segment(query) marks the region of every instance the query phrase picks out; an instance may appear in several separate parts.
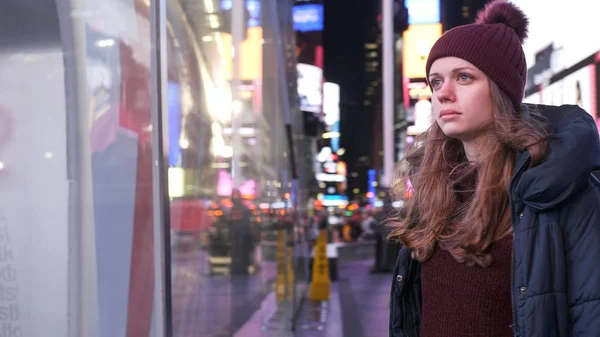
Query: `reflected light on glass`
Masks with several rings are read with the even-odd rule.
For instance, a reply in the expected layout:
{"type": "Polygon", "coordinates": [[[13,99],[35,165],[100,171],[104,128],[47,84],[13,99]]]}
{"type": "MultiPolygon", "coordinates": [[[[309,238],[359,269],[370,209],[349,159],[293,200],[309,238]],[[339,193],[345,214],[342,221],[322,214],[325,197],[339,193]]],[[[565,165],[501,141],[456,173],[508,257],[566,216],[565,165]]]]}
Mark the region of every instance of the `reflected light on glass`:
{"type": "Polygon", "coordinates": [[[222,134],[222,128],[220,124],[216,122],[213,122],[211,125],[211,129],[213,136],[220,137],[222,134]]]}
{"type": "Polygon", "coordinates": [[[221,9],[224,10],[231,10],[232,8],[232,0],[221,0],[221,9]]]}
{"type": "Polygon", "coordinates": [[[104,48],[114,46],[115,42],[115,40],[113,39],[102,39],[104,40],[100,40],[96,41],[96,46],[100,48],[104,48]]]}
{"type": "MultiPolygon", "coordinates": [[[[239,127],[241,128],[237,128],[238,134],[242,136],[252,137],[256,135],[256,131],[254,127],[239,127]]],[[[223,128],[223,133],[227,135],[231,135],[232,133],[232,129],[230,128],[225,128],[224,130],[223,128]]]]}
{"type": "MultiPolygon", "coordinates": [[[[224,45],[221,33],[219,32],[217,32],[216,35],[216,41],[218,50],[221,55],[224,53],[224,45]]],[[[225,61],[227,60],[222,60],[225,61]]]]}
{"type": "Polygon", "coordinates": [[[243,99],[248,99],[248,100],[253,98],[253,92],[251,91],[242,91],[240,92],[239,93],[239,97],[243,99]]]}
{"type": "Polygon", "coordinates": [[[212,14],[210,15],[209,16],[209,23],[211,28],[216,29],[220,27],[219,19],[217,15],[213,14],[212,14]]]}
{"type": "Polygon", "coordinates": [[[213,41],[213,37],[208,35],[205,36],[203,36],[202,39],[204,42],[209,42],[213,41]]]}
{"type": "Polygon", "coordinates": [[[238,115],[241,113],[242,109],[242,104],[240,101],[236,100],[235,99],[232,103],[232,111],[234,115],[238,115]]]}
{"type": "Polygon", "coordinates": [[[179,197],[183,196],[184,192],[184,172],[182,168],[170,167],[168,170],[168,189],[169,197],[173,198],[175,197],[179,197]]]}
{"type": "Polygon", "coordinates": [[[214,88],[206,87],[207,107],[212,120],[218,121],[222,123],[229,123],[231,120],[231,104],[232,98],[231,91],[224,88],[218,87],[214,88]]]}
{"type": "Polygon", "coordinates": [[[180,140],[180,146],[182,149],[186,149],[189,148],[189,140],[185,138],[184,138],[180,140]]]}
{"type": "Polygon", "coordinates": [[[5,166],[3,162],[0,162],[0,170],[4,169],[5,166]]]}
{"type": "Polygon", "coordinates": [[[47,152],[44,154],[44,158],[49,159],[53,158],[53,153],[49,152],[47,152]]]}
{"type": "Polygon", "coordinates": [[[190,113],[194,105],[194,100],[192,90],[190,86],[182,83],[181,88],[181,93],[180,97],[181,103],[181,111],[183,115],[186,115],[190,113]]]}
{"type": "Polygon", "coordinates": [[[211,145],[212,154],[219,157],[228,158],[232,157],[232,155],[233,151],[231,146],[226,146],[223,138],[220,134],[214,134],[211,141],[212,141],[212,147],[211,145]]]}
{"type": "Polygon", "coordinates": [[[219,156],[223,158],[231,158],[233,154],[233,150],[231,146],[223,145],[216,150],[218,151],[215,151],[215,155],[219,156]]]}
{"type": "Polygon", "coordinates": [[[204,8],[206,13],[214,13],[215,11],[215,9],[213,5],[213,0],[204,0],[204,8]]]}

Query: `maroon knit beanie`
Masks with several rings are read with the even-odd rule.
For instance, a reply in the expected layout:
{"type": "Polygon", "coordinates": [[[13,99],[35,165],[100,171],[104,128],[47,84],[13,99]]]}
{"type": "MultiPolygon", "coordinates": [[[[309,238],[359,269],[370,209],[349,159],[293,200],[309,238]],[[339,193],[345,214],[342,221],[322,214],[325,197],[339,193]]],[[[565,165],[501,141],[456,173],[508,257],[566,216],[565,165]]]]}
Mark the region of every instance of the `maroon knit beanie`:
{"type": "Polygon", "coordinates": [[[440,58],[452,56],[463,59],[473,64],[483,72],[504,91],[517,108],[521,103],[523,98],[527,72],[527,67],[522,45],[527,36],[528,19],[522,11],[513,4],[504,0],[494,0],[478,13],[475,23],[456,27],[444,33],[436,42],[430,51],[426,66],[426,73],[428,77],[433,62],[440,58]]]}

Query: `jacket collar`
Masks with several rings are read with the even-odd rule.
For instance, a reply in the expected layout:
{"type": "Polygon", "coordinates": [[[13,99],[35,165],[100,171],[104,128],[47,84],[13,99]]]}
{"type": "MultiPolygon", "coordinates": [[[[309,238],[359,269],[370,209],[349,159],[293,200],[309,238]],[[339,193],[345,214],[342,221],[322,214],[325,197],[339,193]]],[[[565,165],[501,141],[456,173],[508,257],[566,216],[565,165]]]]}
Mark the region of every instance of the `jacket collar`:
{"type": "Polygon", "coordinates": [[[570,105],[557,106],[531,105],[523,104],[523,112],[526,119],[531,109],[537,109],[547,121],[547,125],[550,135],[546,158],[542,163],[535,167],[527,169],[529,162],[529,152],[524,152],[517,155],[511,188],[511,197],[539,211],[551,209],[566,201],[585,187],[592,172],[600,169],[600,137],[594,119],[586,112],[578,106],[570,105]]]}

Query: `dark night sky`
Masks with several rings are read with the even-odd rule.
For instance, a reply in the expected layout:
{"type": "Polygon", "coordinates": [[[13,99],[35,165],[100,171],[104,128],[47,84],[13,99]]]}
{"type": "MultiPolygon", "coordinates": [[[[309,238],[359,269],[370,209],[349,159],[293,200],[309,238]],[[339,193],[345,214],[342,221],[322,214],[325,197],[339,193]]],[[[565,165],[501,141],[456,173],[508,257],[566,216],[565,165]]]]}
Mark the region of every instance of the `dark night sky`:
{"type": "Polygon", "coordinates": [[[368,139],[361,138],[366,132],[370,139],[371,117],[364,112],[363,102],[364,84],[364,44],[368,22],[374,22],[376,15],[375,11],[377,0],[325,0],[325,27],[323,35],[324,55],[324,74],[328,82],[339,83],[341,92],[340,106],[341,114],[341,146],[346,148],[345,159],[351,167],[358,156],[368,155],[369,147],[368,139]]]}

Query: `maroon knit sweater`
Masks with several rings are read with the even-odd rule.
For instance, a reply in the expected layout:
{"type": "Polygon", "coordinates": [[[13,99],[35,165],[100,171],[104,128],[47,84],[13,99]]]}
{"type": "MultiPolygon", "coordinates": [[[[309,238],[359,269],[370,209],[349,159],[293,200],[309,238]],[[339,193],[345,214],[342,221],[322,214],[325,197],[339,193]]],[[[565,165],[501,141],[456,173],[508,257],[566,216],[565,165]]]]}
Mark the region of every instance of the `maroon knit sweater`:
{"type": "Polygon", "coordinates": [[[511,280],[512,246],[512,237],[508,236],[494,244],[490,252],[493,259],[492,265],[486,268],[477,266],[469,267],[456,261],[449,252],[438,248],[430,259],[422,264],[421,269],[422,295],[422,308],[421,337],[512,337],[512,313],[510,287],[511,280]]]}

